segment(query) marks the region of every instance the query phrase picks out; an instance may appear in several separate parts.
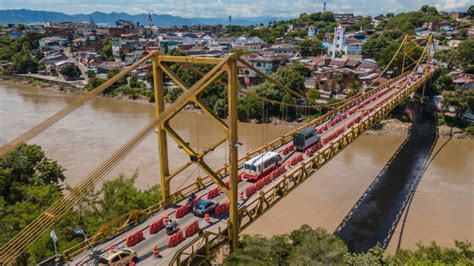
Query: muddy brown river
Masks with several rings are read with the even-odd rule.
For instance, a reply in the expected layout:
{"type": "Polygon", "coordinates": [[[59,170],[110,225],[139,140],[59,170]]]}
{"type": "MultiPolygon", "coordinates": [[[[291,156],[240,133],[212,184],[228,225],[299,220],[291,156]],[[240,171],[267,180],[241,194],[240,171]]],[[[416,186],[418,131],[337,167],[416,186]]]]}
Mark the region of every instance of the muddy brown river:
{"type": "MultiPolygon", "coordinates": [[[[333,232],[404,141],[404,137],[390,136],[363,135],[334,158],[317,173],[251,226],[243,233],[271,235],[290,231],[306,223],[314,227],[321,227],[333,232]]],[[[399,247],[412,248],[419,242],[428,243],[434,240],[443,245],[452,246],[454,238],[474,241],[474,146],[474,140],[451,140],[440,138],[434,147],[430,162],[422,177],[412,201],[400,220],[388,246],[389,253],[399,247]]],[[[42,146],[48,156],[58,161],[66,170],[66,183],[74,186],[90,171],[154,117],[154,107],[150,104],[98,97],[66,117],[31,141],[42,146]]],[[[74,100],[78,96],[16,84],[0,82],[0,145],[4,144],[74,100]]],[[[156,135],[152,134],[106,178],[111,179],[122,173],[130,175],[136,171],[140,173],[135,185],[140,188],[147,188],[159,182],[159,170],[156,135]]],[[[196,149],[203,150],[224,134],[208,116],[191,111],[185,111],[172,120],[172,126],[196,149]]],[[[240,152],[243,154],[292,129],[294,125],[268,125],[239,123],[240,152]]],[[[223,165],[227,150],[222,144],[212,153],[205,157],[212,168],[223,165]]],[[[169,152],[172,157],[172,167],[177,167],[187,159],[186,155],[173,141],[169,139],[169,152]]],[[[197,168],[190,168],[172,183],[173,190],[191,181],[196,174],[200,173],[197,168]]]]}

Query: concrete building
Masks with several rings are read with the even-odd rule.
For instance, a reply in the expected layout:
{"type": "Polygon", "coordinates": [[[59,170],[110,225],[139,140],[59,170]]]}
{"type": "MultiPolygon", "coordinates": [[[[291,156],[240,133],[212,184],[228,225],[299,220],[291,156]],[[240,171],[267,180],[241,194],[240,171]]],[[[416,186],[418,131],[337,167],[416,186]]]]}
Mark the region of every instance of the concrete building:
{"type": "Polygon", "coordinates": [[[64,38],[58,37],[46,37],[39,40],[39,47],[45,49],[50,50],[54,50],[69,46],[69,40],[64,38]]]}
{"type": "Polygon", "coordinates": [[[315,37],[317,33],[317,29],[314,27],[308,27],[307,32],[308,32],[307,35],[309,37],[315,37]]]}

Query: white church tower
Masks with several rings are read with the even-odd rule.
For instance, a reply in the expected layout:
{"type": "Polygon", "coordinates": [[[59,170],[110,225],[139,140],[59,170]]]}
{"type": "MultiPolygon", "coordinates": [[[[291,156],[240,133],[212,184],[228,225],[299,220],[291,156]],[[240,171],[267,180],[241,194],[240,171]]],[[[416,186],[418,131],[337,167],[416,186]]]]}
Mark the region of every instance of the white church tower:
{"type": "Polygon", "coordinates": [[[330,48],[330,55],[333,60],[336,56],[336,54],[344,51],[344,47],[346,46],[345,33],[345,28],[342,26],[340,25],[336,27],[335,26],[333,43],[330,48]]]}

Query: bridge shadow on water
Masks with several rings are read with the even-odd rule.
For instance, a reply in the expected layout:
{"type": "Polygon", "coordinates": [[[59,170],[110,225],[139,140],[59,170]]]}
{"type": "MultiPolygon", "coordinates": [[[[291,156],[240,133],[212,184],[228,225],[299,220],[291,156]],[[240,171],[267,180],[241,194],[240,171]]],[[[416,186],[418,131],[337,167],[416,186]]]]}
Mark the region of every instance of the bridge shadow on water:
{"type": "Polygon", "coordinates": [[[339,237],[344,240],[352,252],[365,252],[379,243],[385,249],[404,211],[408,209],[422,176],[429,164],[430,157],[436,144],[438,136],[434,115],[425,115],[410,127],[408,136],[399,148],[341,223],[335,233],[339,237]]]}

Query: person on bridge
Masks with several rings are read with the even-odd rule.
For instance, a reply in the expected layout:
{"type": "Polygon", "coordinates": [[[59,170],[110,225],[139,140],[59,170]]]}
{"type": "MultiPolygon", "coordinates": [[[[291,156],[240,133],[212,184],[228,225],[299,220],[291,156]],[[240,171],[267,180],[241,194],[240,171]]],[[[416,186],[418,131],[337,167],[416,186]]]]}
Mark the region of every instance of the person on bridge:
{"type": "Polygon", "coordinates": [[[167,221],[166,225],[166,229],[172,231],[173,231],[176,226],[177,225],[175,221],[174,222],[171,218],[167,221]]]}
{"type": "Polygon", "coordinates": [[[193,202],[196,197],[196,196],[193,192],[188,199],[187,205],[192,205],[193,202]]]}

